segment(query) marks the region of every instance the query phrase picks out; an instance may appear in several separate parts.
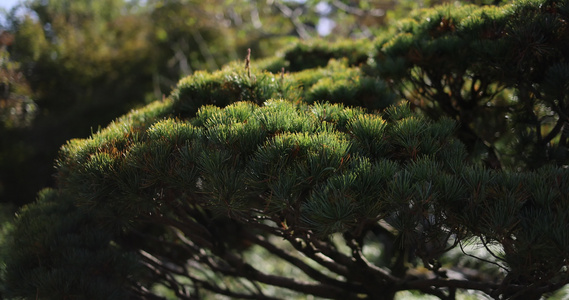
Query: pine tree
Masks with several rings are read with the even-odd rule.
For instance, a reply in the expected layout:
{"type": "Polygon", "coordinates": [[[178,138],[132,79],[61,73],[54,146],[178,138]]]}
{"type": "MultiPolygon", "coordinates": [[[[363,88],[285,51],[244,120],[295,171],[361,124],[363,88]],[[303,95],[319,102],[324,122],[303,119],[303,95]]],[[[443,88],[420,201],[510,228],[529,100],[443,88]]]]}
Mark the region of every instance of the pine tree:
{"type": "MultiPolygon", "coordinates": [[[[553,104],[565,108],[565,94],[542,82],[540,75],[524,74],[518,83],[494,79],[504,61],[479,63],[474,55],[459,70],[449,52],[434,51],[432,59],[439,55],[440,83],[447,86],[437,91],[438,81],[427,73],[438,70],[412,55],[423,56],[419,47],[427,45],[421,30],[433,21],[435,34],[438,28],[453,31],[461,27],[450,21],[432,18],[449,7],[422,11],[413,23],[393,30],[374,42],[376,50],[364,41],[357,49],[373,53],[364,61],[350,43],[297,45],[280,57],[251,64],[233,63],[216,72],[198,72],[181,80],[170,96],[128,113],[88,138],[68,141],[61,149],[57,163],[57,189],[42,190],[37,201],[21,210],[9,243],[7,265],[3,274],[8,298],[165,299],[199,299],[222,295],[235,299],[280,299],[309,295],[332,299],[392,299],[400,291],[413,290],[445,299],[453,299],[464,289],[498,299],[537,299],[569,283],[569,170],[564,159],[543,159],[534,164],[525,153],[511,154],[511,162],[521,162],[519,168],[493,169],[481,164],[464,134],[479,128],[459,114],[446,112],[438,97],[447,97],[451,103],[488,101],[489,94],[521,97],[527,87],[536,88],[549,102],[536,97],[533,104],[544,109],[553,104]],[[301,68],[316,53],[325,53],[326,62],[301,68]],[[295,64],[291,58],[300,63],[295,71],[284,73],[281,68],[295,64]],[[389,87],[408,100],[399,100],[389,87]],[[467,101],[456,95],[470,95],[467,101]]],[[[511,25],[522,10],[556,23],[565,31],[567,6],[564,1],[529,1],[504,7],[464,8],[474,13],[462,23],[475,34],[484,35],[492,18],[511,25]]],[[[548,65],[529,56],[518,62],[531,73],[542,67],[545,74],[566,62],[563,54],[547,58],[548,65]]],[[[473,120],[491,122],[501,109],[486,115],[473,109],[473,120]]],[[[557,138],[550,140],[551,147],[563,147],[564,134],[560,127],[557,138]]],[[[556,123],[565,111],[552,109],[556,123]]],[[[508,128],[525,125],[517,117],[508,128]]],[[[563,80],[562,76],[549,75],[548,80],[563,80]]],[[[561,37],[551,47],[563,45],[561,37]]]]}
{"type": "Polygon", "coordinates": [[[567,23],[569,8],[567,1],[534,1],[529,0],[516,2],[504,7],[484,7],[468,5],[457,8],[449,5],[421,11],[392,28],[392,32],[376,41],[376,68],[381,77],[391,82],[400,95],[419,107],[432,118],[436,119],[442,116],[450,117],[460,122],[459,136],[471,153],[486,156],[488,165],[495,168],[508,167],[536,169],[547,163],[566,165],[569,158],[569,115],[569,100],[567,91],[569,79],[569,52],[564,50],[569,46],[569,30],[567,23]]]}

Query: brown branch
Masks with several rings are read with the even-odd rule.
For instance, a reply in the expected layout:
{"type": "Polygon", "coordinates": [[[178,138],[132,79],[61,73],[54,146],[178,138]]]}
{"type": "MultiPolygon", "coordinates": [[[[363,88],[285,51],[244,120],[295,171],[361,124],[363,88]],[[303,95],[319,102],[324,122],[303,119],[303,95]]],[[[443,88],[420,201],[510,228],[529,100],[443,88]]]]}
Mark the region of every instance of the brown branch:
{"type": "Polygon", "coordinates": [[[261,272],[232,253],[225,253],[223,259],[235,268],[237,274],[250,280],[253,280],[274,286],[290,289],[290,290],[306,294],[333,299],[360,299],[356,293],[352,293],[341,288],[332,285],[320,283],[311,283],[302,281],[292,278],[267,274],[261,272]]]}
{"type": "Polygon", "coordinates": [[[194,221],[188,222],[181,222],[168,217],[160,216],[146,216],[141,220],[154,224],[160,224],[170,226],[178,229],[185,233],[184,234],[188,236],[195,242],[206,248],[213,248],[214,244],[210,241],[212,237],[211,233],[200,224],[194,221]]]}
{"type": "Polygon", "coordinates": [[[380,268],[370,263],[365,257],[362,252],[360,245],[354,240],[350,239],[347,243],[352,250],[353,255],[355,259],[360,265],[364,266],[365,269],[371,271],[375,275],[385,281],[390,282],[396,282],[400,280],[400,279],[392,275],[387,271],[380,268]]]}
{"type": "Polygon", "coordinates": [[[212,292],[234,298],[245,299],[261,299],[274,300],[279,298],[265,296],[260,289],[256,293],[246,294],[225,289],[213,284],[209,281],[203,280],[191,275],[187,270],[183,271],[178,270],[171,264],[164,263],[162,260],[153,256],[149,253],[142,250],[138,252],[143,256],[145,266],[151,270],[154,273],[163,279],[165,283],[173,289],[178,299],[195,299],[190,294],[180,292],[185,290],[170,273],[183,276],[190,279],[196,286],[196,284],[212,292]]]}
{"type": "Polygon", "coordinates": [[[561,131],[565,123],[564,120],[560,118],[559,120],[558,118],[556,125],[551,130],[541,141],[541,145],[545,145],[548,143],[558,135],[561,131]]]}
{"type": "Polygon", "coordinates": [[[192,279],[196,282],[202,287],[210,291],[220,295],[224,295],[232,298],[233,299],[250,299],[273,300],[279,300],[280,298],[273,297],[267,296],[261,293],[255,294],[245,294],[232,291],[228,289],[224,289],[219,287],[220,286],[213,285],[208,281],[203,280],[197,279],[192,279]]]}
{"type": "Polygon", "coordinates": [[[294,26],[296,31],[301,39],[307,40],[311,37],[307,30],[306,29],[304,24],[299,20],[299,16],[302,12],[301,10],[297,9],[293,10],[291,9],[280,1],[275,1],[274,4],[283,14],[286,17],[291,21],[294,26]]]}
{"type": "MultiPolygon", "coordinates": [[[[488,243],[489,242],[485,241],[483,236],[481,234],[479,237],[483,245],[488,252],[496,259],[503,262],[507,262],[505,260],[501,258],[497,255],[489,248],[488,243]]],[[[502,266],[504,269],[505,270],[509,272],[510,270],[502,266]]]]}
{"type": "Polygon", "coordinates": [[[288,262],[302,271],[307,275],[317,281],[322,283],[329,284],[351,290],[356,290],[360,288],[353,284],[336,280],[327,276],[323,274],[319,271],[309,266],[305,262],[298,258],[291,255],[285,251],[277,247],[273,244],[264,239],[262,236],[252,236],[252,235],[248,238],[256,244],[261,246],[277,256],[288,262]]]}
{"type": "Polygon", "coordinates": [[[203,37],[199,31],[195,29],[192,29],[191,32],[193,38],[196,42],[201,53],[205,59],[207,64],[210,69],[210,70],[214,70],[219,69],[219,68],[211,51],[210,50],[206,40],[203,37]]]}
{"type": "Polygon", "coordinates": [[[486,259],[475,256],[466,252],[463,247],[461,242],[458,243],[462,253],[468,256],[481,261],[495,265],[500,268],[508,272],[509,270],[500,264],[496,262],[491,261],[486,259]]]}
{"type": "Polygon", "coordinates": [[[497,284],[488,282],[478,282],[466,280],[460,280],[440,278],[435,278],[433,279],[423,279],[404,281],[397,285],[397,290],[420,290],[425,292],[432,291],[431,287],[436,287],[440,288],[442,287],[460,289],[476,290],[481,291],[487,294],[499,287],[497,284]]]}
{"type": "MultiPolygon", "coordinates": [[[[283,277],[264,274],[255,269],[233,254],[229,253],[224,253],[224,258],[213,256],[202,251],[195,256],[197,260],[207,265],[212,270],[225,275],[245,278],[276,286],[287,288],[296,291],[309,294],[313,294],[317,296],[327,297],[332,294],[329,289],[335,290],[334,293],[342,293],[342,289],[336,287],[332,288],[337,282],[335,281],[328,285],[310,284],[283,277]],[[214,260],[214,258],[219,258],[229,265],[224,266],[214,260]]],[[[178,232],[176,232],[179,239],[183,242],[189,245],[193,244],[192,242],[178,232]]],[[[171,271],[175,271],[182,275],[179,270],[170,269],[171,271]]]]}
{"type": "Polygon", "coordinates": [[[187,294],[185,289],[181,287],[177,280],[173,277],[171,273],[179,275],[188,276],[187,272],[184,271],[173,269],[174,265],[166,266],[163,261],[146,252],[141,249],[138,253],[142,256],[142,264],[147,268],[165,284],[169,286],[173,290],[176,295],[178,299],[191,299],[190,295],[187,294]]]}
{"type": "Polygon", "coordinates": [[[382,9],[378,9],[364,10],[344,4],[343,2],[336,0],[335,0],[330,3],[339,9],[347,13],[359,16],[365,16],[382,17],[385,15],[385,11],[382,9]]]}
{"type": "MultiPolygon", "coordinates": [[[[346,277],[349,273],[347,266],[342,264],[340,261],[347,262],[346,259],[336,260],[326,255],[326,253],[331,254],[333,250],[332,250],[327,247],[323,246],[324,242],[318,247],[309,242],[305,240],[301,242],[295,238],[290,236],[283,236],[295,249],[299,251],[319,264],[331,271],[335,273],[346,277]]],[[[350,260],[348,257],[347,261],[350,262],[350,260]]],[[[334,256],[338,257],[335,255],[331,255],[334,256]]]]}
{"type": "Polygon", "coordinates": [[[154,295],[154,293],[143,286],[140,283],[136,282],[137,283],[133,283],[133,287],[130,288],[130,293],[137,297],[134,299],[139,299],[158,300],[166,300],[166,298],[165,297],[161,297],[154,295]]]}

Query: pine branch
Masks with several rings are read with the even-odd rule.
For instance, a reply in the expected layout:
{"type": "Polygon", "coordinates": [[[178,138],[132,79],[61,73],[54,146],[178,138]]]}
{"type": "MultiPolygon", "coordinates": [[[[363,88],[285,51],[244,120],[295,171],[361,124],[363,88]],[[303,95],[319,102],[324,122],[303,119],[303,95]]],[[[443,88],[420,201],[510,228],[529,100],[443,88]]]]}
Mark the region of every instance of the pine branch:
{"type": "Polygon", "coordinates": [[[252,280],[271,285],[290,289],[291,290],[306,294],[333,299],[359,299],[356,293],[327,284],[321,283],[310,283],[297,280],[293,278],[282,277],[263,273],[259,271],[252,266],[236,256],[230,253],[225,253],[224,258],[240,275],[252,280]]]}
{"type": "Polygon", "coordinates": [[[256,236],[248,235],[250,240],[266,249],[273,254],[279,257],[288,262],[293,266],[301,270],[316,281],[350,290],[354,290],[359,289],[348,282],[344,282],[336,280],[330,277],[325,275],[316,269],[312,268],[302,260],[293,256],[289,253],[279,248],[266,240],[261,236],[256,236]]]}

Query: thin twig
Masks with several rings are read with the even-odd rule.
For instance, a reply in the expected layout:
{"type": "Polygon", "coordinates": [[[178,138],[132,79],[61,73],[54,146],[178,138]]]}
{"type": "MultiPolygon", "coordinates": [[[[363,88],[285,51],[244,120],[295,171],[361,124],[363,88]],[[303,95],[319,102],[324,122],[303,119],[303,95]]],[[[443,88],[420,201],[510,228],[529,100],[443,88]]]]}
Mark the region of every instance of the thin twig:
{"type": "Polygon", "coordinates": [[[495,262],[482,258],[475,256],[466,252],[463,247],[462,242],[459,242],[458,244],[460,248],[462,253],[468,256],[484,262],[492,264],[498,266],[498,267],[507,271],[509,271],[508,269],[501,265],[495,262]]]}
{"type": "Polygon", "coordinates": [[[245,69],[247,72],[249,80],[251,77],[250,63],[251,55],[251,50],[249,47],[247,50],[247,55],[245,61],[245,69]]]}

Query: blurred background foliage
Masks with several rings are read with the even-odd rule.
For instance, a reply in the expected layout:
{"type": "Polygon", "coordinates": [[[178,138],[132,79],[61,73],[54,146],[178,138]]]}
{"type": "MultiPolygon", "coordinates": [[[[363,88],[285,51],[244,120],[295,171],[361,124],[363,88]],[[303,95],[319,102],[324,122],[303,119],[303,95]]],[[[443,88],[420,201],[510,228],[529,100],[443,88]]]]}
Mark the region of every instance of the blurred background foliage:
{"type": "MultiPolygon", "coordinates": [[[[48,0],[29,0],[21,2],[3,15],[0,55],[0,170],[0,200],[2,204],[17,207],[33,201],[39,189],[53,185],[53,162],[60,146],[68,139],[85,137],[118,116],[131,109],[167,95],[180,78],[199,70],[212,71],[229,62],[243,59],[247,48],[251,48],[255,60],[281,52],[298,40],[357,38],[371,39],[390,22],[405,15],[414,8],[431,6],[445,1],[378,0],[374,1],[292,1],[223,0],[207,1],[185,0],[48,0]]],[[[291,61],[292,68],[303,62],[291,61]]],[[[289,54],[294,59],[294,50],[289,54]]]]}

